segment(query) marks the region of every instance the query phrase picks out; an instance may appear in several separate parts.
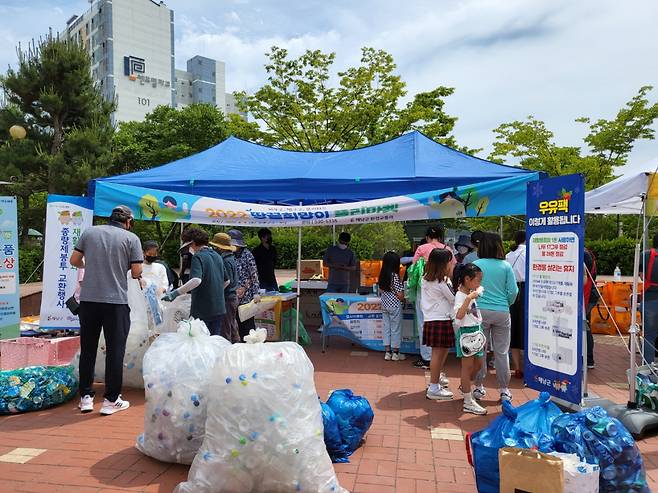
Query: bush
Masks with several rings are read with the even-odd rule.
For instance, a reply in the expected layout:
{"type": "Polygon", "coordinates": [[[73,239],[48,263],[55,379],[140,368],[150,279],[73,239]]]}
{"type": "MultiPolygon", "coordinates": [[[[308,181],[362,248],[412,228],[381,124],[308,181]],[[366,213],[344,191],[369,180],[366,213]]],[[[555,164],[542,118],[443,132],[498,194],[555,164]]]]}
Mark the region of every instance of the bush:
{"type": "Polygon", "coordinates": [[[30,282],[42,282],[43,266],[38,265],[43,261],[43,249],[40,247],[19,247],[19,279],[21,283],[30,282]]]}
{"type": "Polygon", "coordinates": [[[619,265],[621,271],[623,275],[631,275],[633,271],[635,243],[634,239],[622,237],[610,240],[595,240],[586,242],[586,246],[594,253],[596,260],[598,274],[612,275],[616,266],[619,265]]]}

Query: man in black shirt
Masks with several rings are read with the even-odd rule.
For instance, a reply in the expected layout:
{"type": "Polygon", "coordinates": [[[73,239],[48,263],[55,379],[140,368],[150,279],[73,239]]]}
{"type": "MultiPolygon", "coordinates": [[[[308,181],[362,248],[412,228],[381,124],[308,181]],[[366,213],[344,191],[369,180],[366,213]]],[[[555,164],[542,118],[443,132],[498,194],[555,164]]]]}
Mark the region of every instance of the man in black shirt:
{"type": "Polygon", "coordinates": [[[254,257],[256,262],[260,287],[268,291],[278,291],[278,286],[275,273],[277,258],[277,253],[275,248],[272,244],[272,233],[267,227],[259,230],[258,234],[261,244],[252,251],[254,257]]]}

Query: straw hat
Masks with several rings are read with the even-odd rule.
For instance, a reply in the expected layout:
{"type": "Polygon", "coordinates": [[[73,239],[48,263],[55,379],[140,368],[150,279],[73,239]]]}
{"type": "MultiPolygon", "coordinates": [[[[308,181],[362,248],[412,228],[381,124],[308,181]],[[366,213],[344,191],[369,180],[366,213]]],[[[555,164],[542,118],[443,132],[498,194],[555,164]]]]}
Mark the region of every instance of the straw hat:
{"type": "Polygon", "coordinates": [[[237,248],[231,244],[231,238],[228,234],[224,233],[216,233],[213,238],[209,243],[212,246],[221,250],[229,251],[234,252],[237,248]]]}

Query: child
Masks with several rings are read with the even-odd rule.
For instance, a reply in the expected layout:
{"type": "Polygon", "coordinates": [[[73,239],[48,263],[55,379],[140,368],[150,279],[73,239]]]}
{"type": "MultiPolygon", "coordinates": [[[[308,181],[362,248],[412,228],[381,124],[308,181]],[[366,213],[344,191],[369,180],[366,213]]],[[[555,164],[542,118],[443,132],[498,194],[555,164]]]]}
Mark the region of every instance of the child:
{"type": "Polygon", "coordinates": [[[399,353],[401,341],[402,311],[402,300],[404,300],[404,287],[399,277],[400,265],[400,257],[394,252],[389,251],[384,256],[378,282],[382,306],[383,326],[383,341],[386,349],[385,360],[401,361],[406,359],[405,355],[399,353]]]}
{"type": "Polygon", "coordinates": [[[454,347],[455,341],[452,320],[455,296],[446,281],[452,274],[453,267],[452,260],[452,253],[446,249],[436,248],[430,253],[421,282],[421,308],[424,322],[423,327],[423,344],[432,348],[432,356],[430,364],[430,384],[425,397],[434,400],[451,400],[454,394],[440,384],[440,375],[450,348],[454,347]]]}
{"type": "Polygon", "coordinates": [[[479,415],[486,415],[488,411],[477,402],[471,391],[471,384],[480,370],[482,365],[486,340],[481,326],[482,322],[482,316],[475,300],[484,292],[481,283],[483,275],[479,267],[472,263],[461,266],[455,276],[454,285],[458,287],[454,302],[455,318],[454,324],[456,331],[456,349],[457,357],[461,359],[461,384],[460,389],[464,397],[463,412],[479,415]]]}

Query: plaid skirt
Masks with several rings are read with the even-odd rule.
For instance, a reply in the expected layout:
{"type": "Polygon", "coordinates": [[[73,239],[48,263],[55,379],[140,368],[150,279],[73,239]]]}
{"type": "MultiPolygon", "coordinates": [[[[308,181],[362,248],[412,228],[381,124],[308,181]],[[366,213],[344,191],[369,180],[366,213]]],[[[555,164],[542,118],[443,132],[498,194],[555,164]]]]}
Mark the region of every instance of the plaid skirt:
{"type": "Polygon", "coordinates": [[[455,347],[455,337],[452,320],[438,320],[436,321],[425,321],[423,327],[423,345],[431,347],[447,348],[451,348],[455,347]]]}

